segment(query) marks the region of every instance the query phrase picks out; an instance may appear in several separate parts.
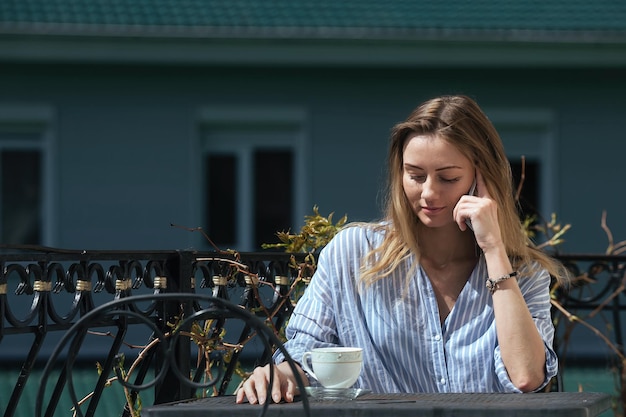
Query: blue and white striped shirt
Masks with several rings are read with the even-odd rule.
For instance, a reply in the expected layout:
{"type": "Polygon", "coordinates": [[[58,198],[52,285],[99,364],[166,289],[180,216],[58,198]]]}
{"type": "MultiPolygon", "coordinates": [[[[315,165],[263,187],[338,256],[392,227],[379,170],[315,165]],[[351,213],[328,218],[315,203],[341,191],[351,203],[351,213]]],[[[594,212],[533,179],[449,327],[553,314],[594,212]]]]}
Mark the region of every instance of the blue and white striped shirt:
{"type": "MultiPolygon", "coordinates": [[[[377,392],[521,392],[511,383],[501,358],[497,337],[491,295],[485,284],[487,273],[486,261],[481,257],[443,326],[440,321],[437,303],[431,283],[422,268],[415,268],[407,290],[405,277],[411,270],[412,260],[407,260],[393,274],[358,292],[359,271],[363,257],[374,247],[381,244],[384,233],[363,227],[350,227],[341,231],[320,253],[316,272],[309,286],[298,303],[288,323],[286,349],[295,361],[301,362],[303,353],[315,347],[338,345],[363,347],[364,365],[357,386],[377,392]]],[[[518,282],[531,314],[544,341],[546,356],[546,378],[544,385],[557,373],[558,365],[557,357],[552,347],[554,329],[551,318],[549,293],[550,277],[547,271],[541,270],[531,276],[521,276],[518,282]]],[[[273,358],[277,363],[284,360],[284,355],[278,350],[273,358]]]]}

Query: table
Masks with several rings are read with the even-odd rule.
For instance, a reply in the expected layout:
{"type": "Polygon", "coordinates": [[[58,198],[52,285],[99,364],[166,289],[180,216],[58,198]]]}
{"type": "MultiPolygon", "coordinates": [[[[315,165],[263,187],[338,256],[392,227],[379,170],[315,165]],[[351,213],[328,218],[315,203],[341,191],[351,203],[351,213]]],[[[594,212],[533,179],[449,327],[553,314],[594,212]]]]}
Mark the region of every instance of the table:
{"type": "MultiPolygon", "coordinates": [[[[590,417],[597,416],[611,406],[610,394],[603,393],[579,392],[555,392],[551,393],[508,394],[477,393],[423,394],[366,394],[352,401],[317,401],[309,398],[310,416],[339,417],[357,416],[362,417],[419,417],[426,416],[449,417],[488,417],[492,416],[519,417],[546,417],[590,417]]],[[[142,417],[188,417],[259,416],[263,406],[246,404],[235,404],[235,396],[221,396],[145,407],[142,411],[142,417]]],[[[302,401],[297,400],[292,403],[272,404],[268,406],[265,416],[306,417],[302,401]]]]}

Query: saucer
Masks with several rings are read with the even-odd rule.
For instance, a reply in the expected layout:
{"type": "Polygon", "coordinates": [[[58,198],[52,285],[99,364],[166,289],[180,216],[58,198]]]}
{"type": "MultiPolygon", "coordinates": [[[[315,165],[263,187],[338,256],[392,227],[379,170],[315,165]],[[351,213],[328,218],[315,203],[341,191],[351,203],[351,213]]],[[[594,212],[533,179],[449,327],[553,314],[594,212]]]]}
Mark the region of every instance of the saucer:
{"type": "Polygon", "coordinates": [[[305,389],[308,395],[314,399],[322,401],[338,401],[353,400],[362,395],[369,393],[370,390],[359,388],[328,388],[307,386],[305,389]]]}

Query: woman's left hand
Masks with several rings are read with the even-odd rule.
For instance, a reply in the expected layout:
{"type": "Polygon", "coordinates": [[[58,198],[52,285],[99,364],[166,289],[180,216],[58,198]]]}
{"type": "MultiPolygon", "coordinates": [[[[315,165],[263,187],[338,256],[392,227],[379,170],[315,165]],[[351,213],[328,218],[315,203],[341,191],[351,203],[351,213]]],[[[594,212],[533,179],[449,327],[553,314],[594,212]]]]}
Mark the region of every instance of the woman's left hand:
{"type": "Polygon", "coordinates": [[[485,252],[494,247],[501,246],[502,242],[500,229],[498,221],[498,208],[496,202],[492,199],[487,190],[482,174],[477,169],[476,176],[476,187],[474,195],[463,195],[459,200],[454,209],[453,214],[455,221],[461,230],[466,230],[468,227],[466,220],[470,221],[476,241],[480,248],[485,252]]]}

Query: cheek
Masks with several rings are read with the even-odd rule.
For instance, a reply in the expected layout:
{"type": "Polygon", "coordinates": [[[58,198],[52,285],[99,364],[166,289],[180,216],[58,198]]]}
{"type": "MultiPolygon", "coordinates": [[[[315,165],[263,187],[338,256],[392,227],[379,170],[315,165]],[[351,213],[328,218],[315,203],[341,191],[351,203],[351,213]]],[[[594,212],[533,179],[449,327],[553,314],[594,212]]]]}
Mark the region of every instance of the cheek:
{"type": "Polygon", "coordinates": [[[405,193],[406,194],[408,194],[410,187],[407,180],[405,176],[403,176],[402,179],[402,186],[405,193]]]}
{"type": "Polygon", "coordinates": [[[410,202],[414,202],[414,201],[419,199],[420,197],[421,192],[421,188],[414,183],[410,181],[403,181],[403,187],[405,195],[410,202]]]}

